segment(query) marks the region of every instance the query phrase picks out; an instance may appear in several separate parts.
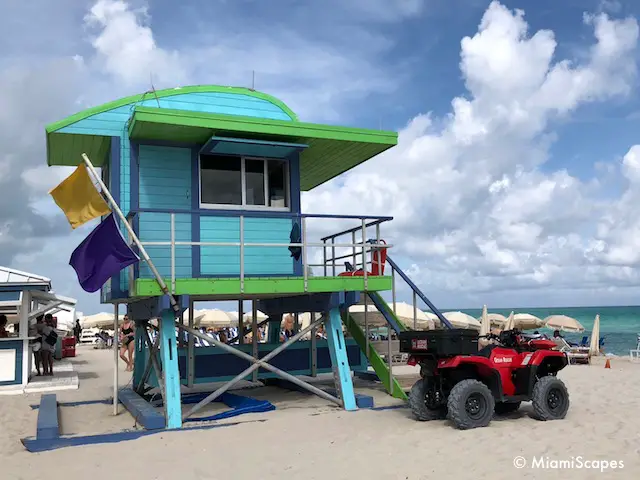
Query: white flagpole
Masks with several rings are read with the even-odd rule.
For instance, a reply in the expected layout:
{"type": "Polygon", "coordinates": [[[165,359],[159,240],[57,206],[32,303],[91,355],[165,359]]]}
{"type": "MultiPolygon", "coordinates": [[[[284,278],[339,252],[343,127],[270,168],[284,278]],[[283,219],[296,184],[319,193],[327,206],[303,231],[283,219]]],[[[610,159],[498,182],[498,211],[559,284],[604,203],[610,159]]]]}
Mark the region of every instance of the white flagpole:
{"type": "Polygon", "coordinates": [[[165,282],[161,276],[135,233],[124,215],[95,169],[87,155],[83,152],[82,157],[87,167],[100,186],[112,208],[122,221],[131,238],[138,248],[142,257],[148,265],[163,293],[168,296],[172,308],[177,316],[179,313],[179,307],[174,297],[170,292],[165,282]]]}

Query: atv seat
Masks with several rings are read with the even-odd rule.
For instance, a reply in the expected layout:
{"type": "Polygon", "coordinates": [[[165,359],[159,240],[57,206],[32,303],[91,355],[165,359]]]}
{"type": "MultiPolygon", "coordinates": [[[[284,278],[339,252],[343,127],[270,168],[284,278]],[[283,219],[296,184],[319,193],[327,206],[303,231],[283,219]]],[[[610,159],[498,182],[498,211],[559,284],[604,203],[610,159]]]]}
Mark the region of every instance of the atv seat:
{"type": "Polygon", "coordinates": [[[491,352],[499,345],[491,344],[486,346],[479,350],[475,356],[482,356],[480,357],[490,358],[491,352]]]}

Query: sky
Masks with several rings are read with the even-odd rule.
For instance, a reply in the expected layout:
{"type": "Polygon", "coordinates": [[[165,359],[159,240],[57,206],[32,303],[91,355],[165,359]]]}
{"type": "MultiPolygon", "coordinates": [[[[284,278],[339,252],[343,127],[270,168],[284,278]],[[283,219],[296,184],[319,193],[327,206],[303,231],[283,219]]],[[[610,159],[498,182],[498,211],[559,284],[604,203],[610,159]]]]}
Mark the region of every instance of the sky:
{"type": "MultiPolygon", "coordinates": [[[[88,107],[155,88],[194,84],[214,84],[250,87],[255,71],[255,88],[280,98],[305,121],[399,131],[398,146],[302,196],[303,210],[308,213],[362,214],[395,217],[380,233],[392,247],[390,254],[438,307],[449,308],[621,305],[639,304],[640,280],[640,105],[638,69],[640,3],[631,0],[501,1],[473,0],[327,0],[320,2],[237,0],[183,0],[178,7],[170,0],[4,0],[0,5],[0,209],[0,264],[50,277],[57,292],[78,299],[78,309],[91,314],[111,307],[99,305],[99,295],[82,292],[68,262],[71,252],[95,224],[73,231],[46,192],[70,173],[69,169],[46,167],[44,126],[88,107]]],[[[314,233],[336,230],[335,225],[314,226],[314,233]]],[[[408,291],[399,289],[399,299],[408,300],[408,291]]]]}

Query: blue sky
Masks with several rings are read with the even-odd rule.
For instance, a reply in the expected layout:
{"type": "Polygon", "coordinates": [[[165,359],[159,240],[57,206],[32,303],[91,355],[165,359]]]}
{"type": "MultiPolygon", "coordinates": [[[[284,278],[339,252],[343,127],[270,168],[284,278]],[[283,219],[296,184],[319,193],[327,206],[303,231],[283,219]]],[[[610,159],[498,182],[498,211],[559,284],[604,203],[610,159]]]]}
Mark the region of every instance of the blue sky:
{"type": "MultiPolygon", "coordinates": [[[[0,5],[0,100],[6,109],[0,115],[0,166],[3,197],[23,206],[21,210],[0,207],[0,263],[50,276],[61,291],[79,297],[81,309],[92,312],[102,309],[96,297],[81,293],[67,264],[68,255],[85,232],[70,233],[46,192],[69,172],[45,168],[43,125],[90,106],[148,89],[152,77],[156,88],[205,83],[250,86],[253,69],[256,73],[256,88],[281,98],[306,121],[398,130],[402,141],[397,148],[304,196],[303,207],[309,212],[390,215],[397,218],[383,234],[395,245],[393,255],[437,303],[446,307],[583,305],[636,303],[640,273],[639,216],[635,211],[638,184],[640,108],[637,71],[639,3],[630,1],[598,1],[360,0],[315,2],[239,0],[183,1],[179,9],[169,0],[73,0],[20,2],[11,0],[0,5]]],[[[318,225],[318,234],[332,228],[318,225]]]]}

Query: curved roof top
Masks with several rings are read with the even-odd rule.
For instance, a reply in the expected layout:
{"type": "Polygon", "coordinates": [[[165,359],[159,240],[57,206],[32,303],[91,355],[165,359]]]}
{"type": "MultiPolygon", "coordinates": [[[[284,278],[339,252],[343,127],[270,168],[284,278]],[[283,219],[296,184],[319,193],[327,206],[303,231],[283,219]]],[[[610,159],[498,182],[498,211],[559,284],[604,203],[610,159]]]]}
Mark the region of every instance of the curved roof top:
{"type": "Polygon", "coordinates": [[[94,115],[112,110],[119,107],[139,102],[151,98],[161,98],[179,94],[196,93],[219,93],[240,94],[255,97],[273,104],[281,109],[290,117],[292,121],[298,121],[297,115],[282,101],[270,95],[258,91],[243,87],[236,87],[212,85],[197,85],[193,86],[177,87],[153,91],[148,91],[141,94],[129,96],[94,107],[82,111],[56,122],[50,124],[46,126],[46,133],[52,133],[74,123],[94,115]]]}
{"type": "Polygon", "coordinates": [[[294,143],[307,147],[300,154],[300,187],[303,191],[311,189],[362,163],[397,144],[397,132],[315,124],[299,121],[294,112],[281,101],[272,96],[247,88],[203,85],[165,89],[124,98],[82,111],[46,127],[47,163],[51,166],[77,166],[81,161],[81,154],[85,152],[96,166],[102,166],[108,159],[112,137],[117,136],[141,142],[148,140],[160,140],[181,144],[205,144],[214,136],[264,141],[294,143]],[[278,112],[275,117],[256,115],[223,113],[183,108],[171,105],[171,98],[156,107],[154,99],[194,94],[228,94],[248,97],[248,103],[260,104],[278,112]]]}

